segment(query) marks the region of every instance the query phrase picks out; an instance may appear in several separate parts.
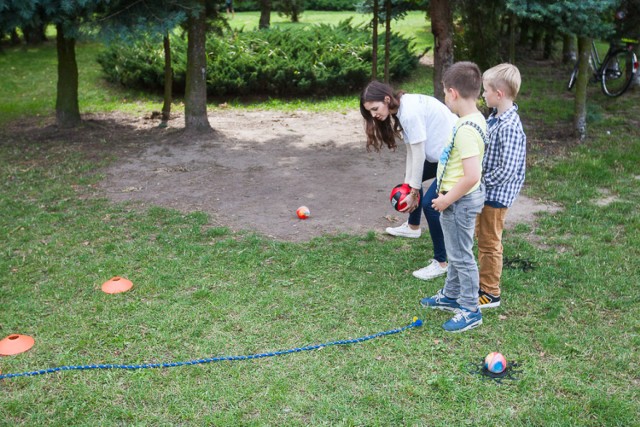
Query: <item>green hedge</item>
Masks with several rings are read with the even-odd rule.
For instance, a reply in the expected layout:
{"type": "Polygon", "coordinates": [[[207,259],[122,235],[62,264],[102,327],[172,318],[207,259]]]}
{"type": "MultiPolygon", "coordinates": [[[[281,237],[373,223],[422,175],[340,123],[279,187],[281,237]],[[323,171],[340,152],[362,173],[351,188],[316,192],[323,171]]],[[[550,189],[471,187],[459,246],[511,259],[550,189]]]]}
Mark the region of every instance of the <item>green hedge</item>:
{"type": "MultiPolygon", "coordinates": [[[[306,0],[304,3],[304,10],[347,11],[355,11],[357,6],[362,0],[306,0]]],[[[260,11],[260,3],[255,0],[235,0],[233,1],[235,11],[260,11]]],[[[272,1],[273,8],[273,12],[277,12],[277,6],[275,1],[272,1]]]]}
{"type": "MultiPolygon", "coordinates": [[[[355,11],[362,7],[366,0],[305,0],[303,6],[304,10],[315,11],[355,11]]],[[[396,5],[401,4],[403,9],[414,10],[428,10],[428,0],[394,0],[392,4],[396,5]]],[[[233,3],[235,11],[260,11],[260,3],[256,0],[234,0],[233,3]]],[[[272,11],[276,13],[278,9],[277,0],[272,0],[272,11]]],[[[224,2],[222,2],[220,7],[224,12],[224,2]]],[[[384,3],[380,1],[381,8],[384,3]]]]}
{"type": "Polygon", "coordinates": [[[362,0],[306,0],[304,4],[305,10],[311,10],[334,11],[355,11],[357,7],[362,0]]]}
{"type": "MultiPolygon", "coordinates": [[[[286,96],[339,94],[360,89],[370,78],[372,51],[370,43],[370,32],[362,27],[352,27],[348,21],[335,26],[319,25],[302,28],[273,29],[257,31],[232,33],[223,36],[211,34],[207,39],[207,86],[209,95],[269,95],[286,96]]],[[[99,55],[98,60],[108,80],[128,86],[157,91],[163,88],[163,45],[146,37],[132,44],[112,45],[99,55]]],[[[417,59],[411,52],[410,41],[394,34],[391,40],[390,74],[396,80],[405,77],[417,66],[417,59]]],[[[186,63],[186,37],[172,37],[172,47],[174,78],[174,91],[184,94],[186,63]]],[[[383,50],[384,41],[381,35],[378,70],[383,70],[383,50]]]]}

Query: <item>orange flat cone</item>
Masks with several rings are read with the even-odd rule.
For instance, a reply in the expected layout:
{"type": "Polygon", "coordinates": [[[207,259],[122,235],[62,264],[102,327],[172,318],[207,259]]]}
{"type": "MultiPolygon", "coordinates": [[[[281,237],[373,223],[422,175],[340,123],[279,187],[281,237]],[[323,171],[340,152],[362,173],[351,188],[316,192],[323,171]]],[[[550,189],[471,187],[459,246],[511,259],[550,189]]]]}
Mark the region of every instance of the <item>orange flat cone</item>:
{"type": "Polygon", "coordinates": [[[34,345],[35,341],[32,337],[24,335],[12,334],[1,340],[0,341],[0,355],[5,356],[18,354],[24,352],[28,350],[34,345]]]}
{"type": "Polygon", "coordinates": [[[102,290],[103,292],[111,294],[125,292],[131,289],[133,285],[132,282],[125,278],[119,277],[117,276],[105,282],[102,286],[102,290]]]}

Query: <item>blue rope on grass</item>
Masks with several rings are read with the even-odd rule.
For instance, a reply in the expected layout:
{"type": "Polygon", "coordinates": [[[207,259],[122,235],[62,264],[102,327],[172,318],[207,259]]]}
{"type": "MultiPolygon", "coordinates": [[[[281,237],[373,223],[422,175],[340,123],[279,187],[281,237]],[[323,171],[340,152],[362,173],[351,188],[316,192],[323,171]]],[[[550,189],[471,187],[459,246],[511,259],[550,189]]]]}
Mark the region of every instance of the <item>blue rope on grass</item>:
{"type": "Polygon", "coordinates": [[[108,369],[120,369],[131,370],[157,368],[165,368],[194,365],[226,361],[234,361],[258,359],[308,351],[317,350],[327,347],[339,345],[348,345],[368,341],[379,337],[391,335],[403,332],[409,329],[419,327],[423,324],[422,320],[414,318],[413,322],[406,326],[354,339],[342,340],[279,351],[248,355],[232,356],[221,356],[188,361],[161,363],[150,363],[133,365],[117,364],[108,364],[76,365],[56,367],[28,372],[9,374],[0,374],[0,379],[33,376],[53,373],[61,371],[108,369]]]}

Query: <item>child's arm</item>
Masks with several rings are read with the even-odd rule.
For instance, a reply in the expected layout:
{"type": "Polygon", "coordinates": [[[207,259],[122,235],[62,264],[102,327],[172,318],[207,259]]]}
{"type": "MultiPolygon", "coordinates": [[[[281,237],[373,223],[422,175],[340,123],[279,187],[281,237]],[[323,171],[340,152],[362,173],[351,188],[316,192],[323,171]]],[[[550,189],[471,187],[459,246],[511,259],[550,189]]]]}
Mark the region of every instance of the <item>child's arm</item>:
{"type": "Polygon", "coordinates": [[[437,198],[432,201],[434,210],[441,212],[447,209],[452,204],[458,200],[463,196],[480,180],[481,174],[481,170],[479,156],[473,156],[463,159],[462,158],[463,175],[447,194],[439,194],[437,198]]]}

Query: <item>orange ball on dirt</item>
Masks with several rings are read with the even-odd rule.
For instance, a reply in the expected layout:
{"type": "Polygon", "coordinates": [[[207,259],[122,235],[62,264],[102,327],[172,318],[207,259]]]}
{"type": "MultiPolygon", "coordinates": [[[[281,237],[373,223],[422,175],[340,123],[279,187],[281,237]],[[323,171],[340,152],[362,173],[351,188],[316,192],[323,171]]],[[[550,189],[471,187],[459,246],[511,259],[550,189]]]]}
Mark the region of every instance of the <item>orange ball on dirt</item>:
{"type": "Polygon", "coordinates": [[[308,218],[310,216],[310,212],[309,208],[305,206],[300,206],[296,211],[298,218],[303,219],[303,220],[308,218]]]}

